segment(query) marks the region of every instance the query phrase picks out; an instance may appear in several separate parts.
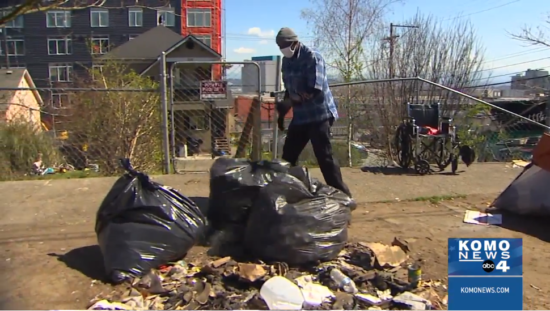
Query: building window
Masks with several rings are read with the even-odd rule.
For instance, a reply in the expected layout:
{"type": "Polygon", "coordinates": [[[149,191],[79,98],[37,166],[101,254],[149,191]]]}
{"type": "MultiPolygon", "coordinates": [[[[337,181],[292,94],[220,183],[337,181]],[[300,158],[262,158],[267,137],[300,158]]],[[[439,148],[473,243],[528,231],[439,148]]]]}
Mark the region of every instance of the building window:
{"type": "Polygon", "coordinates": [[[91,54],[104,54],[108,52],[109,48],[109,36],[93,36],[91,40],[91,54]]]}
{"type": "Polygon", "coordinates": [[[159,9],[161,10],[157,10],[157,17],[158,23],[159,25],[163,25],[167,27],[174,27],[175,25],[175,14],[173,9],[159,9]]]}
{"type": "Polygon", "coordinates": [[[73,66],[68,64],[56,64],[54,65],[50,65],[49,68],[49,78],[51,82],[70,82],[73,69],[73,66]]]}
{"type": "Polygon", "coordinates": [[[134,34],[133,35],[129,35],[129,40],[131,40],[136,38],[140,35],[134,34]]]}
{"type": "Polygon", "coordinates": [[[187,12],[187,26],[190,27],[211,27],[211,9],[188,9],[187,12]]]}
{"type": "Polygon", "coordinates": [[[67,108],[69,105],[69,94],[63,93],[55,93],[51,95],[51,104],[53,108],[58,109],[67,108]]]}
{"type": "Polygon", "coordinates": [[[100,76],[103,72],[103,65],[93,65],[92,68],[91,72],[92,80],[96,81],[98,77],[99,74],[100,76]]]}
{"type": "MultiPolygon", "coordinates": [[[[20,15],[15,18],[15,19],[8,21],[2,25],[2,27],[9,28],[23,28],[24,26],[24,22],[23,15],[20,15]]],[[[1,15],[3,17],[8,15],[12,12],[8,10],[3,10],[1,11],[0,12],[0,17],[1,15]]]]}
{"type": "Polygon", "coordinates": [[[6,55],[5,50],[7,44],[7,55],[10,56],[21,56],[25,55],[25,41],[22,39],[9,39],[6,41],[1,41],[0,43],[0,47],[1,55],[6,55]]]}
{"type": "Polygon", "coordinates": [[[209,47],[213,46],[212,45],[212,36],[210,35],[194,35],[194,37],[201,41],[206,45],[209,47]]]}
{"type": "Polygon", "coordinates": [[[106,9],[91,9],[90,12],[90,26],[93,27],[108,27],[109,25],[109,11],[106,9]]]}
{"type": "Polygon", "coordinates": [[[129,11],[128,15],[129,21],[129,26],[132,27],[142,27],[143,25],[143,10],[140,8],[130,8],[129,11]]]}
{"type": "Polygon", "coordinates": [[[48,54],[51,55],[71,55],[72,53],[72,38],[63,37],[61,38],[48,38],[48,54]]]}
{"type": "Polygon", "coordinates": [[[69,11],[48,11],[46,14],[46,19],[47,27],[50,28],[67,28],[71,27],[71,12],[69,11]]]}

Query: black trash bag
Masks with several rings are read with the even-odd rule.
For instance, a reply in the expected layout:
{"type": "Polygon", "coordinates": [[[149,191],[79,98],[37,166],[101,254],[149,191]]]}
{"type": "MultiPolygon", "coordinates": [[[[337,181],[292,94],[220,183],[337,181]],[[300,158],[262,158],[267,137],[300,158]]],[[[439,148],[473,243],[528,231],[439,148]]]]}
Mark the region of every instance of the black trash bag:
{"type": "Polygon", "coordinates": [[[250,214],[246,231],[244,244],[249,256],[268,262],[285,262],[290,265],[297,266],[323,261],[328,261],[336,258],[347,242],[348,235],[347,226],[351,216],[351,212],[349,208],[341,203],[341,192],[329,186],[322,185],[317,193],[311,193],[301,181],[289,174],[279,177],[260,191],[250,214]]]}
{"type": "Polygon", "coordinates": [[[336,200],[341,204],[347,207],[352,211],[356,209],[357,206],[355,201],[345,193],[339,190],[329,186],[323,184],[317,179],[310,176],[309,170],[305,167],[301,167],[297,166],[295,167],[291,167],[287,173],[297,178],[304,183],[305,187],[312,193],[314,193],[319,196],[326,196],[336,200]]]}
{"type": "Polygon", "coordinates": [[[253,162],[245,159],[223,158],[218,158],[211,167],[210,174],[210,197],[208,210],[206,214],[210,225],[217,230],[222,230],[228,226],[240,225],[245,226],[247,222],[249,211],[260,189],[270,183],[276,176],[287,172],[290,166],[287,162],[279,161],[265,161],[253,162]]]}
{"type": "Polygon", "coordinates": [[[158,266],[183,258],[196,242],[204,233],[206,220],[199,208],[194,202],[182,195],[176,190],[153,181],[145,174],[134,170],[127,159],[121,162],[127,173],[117,180],[101,204],[97,213],[95,229],[103,257],[106,270],[109,277],[114,283],[119,283],[131,277],[141,275],[158,266]]]}

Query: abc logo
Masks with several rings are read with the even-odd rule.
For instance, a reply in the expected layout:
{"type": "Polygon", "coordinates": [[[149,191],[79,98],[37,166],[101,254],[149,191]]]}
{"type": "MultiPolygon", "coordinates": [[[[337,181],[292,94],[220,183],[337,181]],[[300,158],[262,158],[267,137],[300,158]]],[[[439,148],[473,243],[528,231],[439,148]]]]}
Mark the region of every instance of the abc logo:
{"type": "Polygon", "coordinates": [[[495,267],[495,265],[493,261],[489,260],[485,260],[482,265],[483,270],[488,273],[494,271],[495,267]]]}

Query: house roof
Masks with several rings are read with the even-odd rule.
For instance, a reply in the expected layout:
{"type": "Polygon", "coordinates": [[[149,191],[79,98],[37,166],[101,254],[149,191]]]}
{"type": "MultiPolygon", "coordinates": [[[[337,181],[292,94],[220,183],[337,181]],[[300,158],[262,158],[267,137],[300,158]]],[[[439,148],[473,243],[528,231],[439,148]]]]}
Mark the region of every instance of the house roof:
{"type": "MultiPolygon", "coordinates": [[[[15,94],[17,88],[19,88],[21,83],[22,79],[25,79],[27,83],[30,88],[36,88],[36,87],[30,75],[26,69],[18,68],[12,69],[0,69],[0,88],[12,89],[10,90],[0,90],[0,97],[1,101],[10,101],[15,94]]],[[[43,103],[41,96],[37,90],[31,90],[36,99],[41,106],[43,103]]],[[[6,102],[2,102],[2,104],[6,104],[6,102]]]]}
{"type": "MultiPolygon", "coordinates": [[[[188,42],[191,41],[198,45],[202,48],[209,52],[216,58],[222,58],[222,55],[215,51],[214,50],[192,35],[189,35],[177,42],[172,46],[169,48],[165,50],[166,54],[167,55],[179,47],[188,42]]],[[[153,67],[156,63],[160,61],[160,55],[162,52],[161,50],[157,56],[155,61],[154,61],[145,69],[141,73],[146,72],[153,67]]]]}
{"type": "Polygon", "coordinates": [[[176,49],[183,44],[191,40],[204,49],[210,52],[215,56],[221,58],[222,56],[198,39],[191,35],[184,37],[168,28],[160,25],[117,47],[102,57],[105,58],[110,58],[132,60],[157,60],[163,51],[168,54],[176,49]]]}
{"type": "Polygon", "coordinates": [[[161,25],[158,26],[117,47],[102,57],[105,58],[110,58],[134,60],[152,60],[157,58],[164,50],[165,52],[183,39],[181,35],[161,25]]]}

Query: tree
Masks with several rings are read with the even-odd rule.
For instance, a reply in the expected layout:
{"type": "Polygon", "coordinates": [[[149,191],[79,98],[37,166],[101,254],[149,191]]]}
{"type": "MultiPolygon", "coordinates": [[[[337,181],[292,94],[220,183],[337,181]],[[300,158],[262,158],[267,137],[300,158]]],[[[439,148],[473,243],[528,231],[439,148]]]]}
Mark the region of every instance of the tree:
{"type": "MultiPolygon", "coordinates": [[[[105,0],[2,0],[9,3],[3,9],[7,9],[6,13],[0,16],[0,26],[15,19],[19,16],[32,13],[47,11],[53,9],[74,10],[97,7],[105,7],[111,1],[105,0]]],[[[169,0],[134,0],[130,1],[124,0],[118,0],[116,1],[121,4],[117,7],[123,7],[126,5],[149,7],[153,6],[160,7],[165,6],[169,4],[169,0]]]]}
{"type": "MultiPolygon", "coordinates": [[[[390,60],[385,31],[378,35],[378,40],[371,41],[372,45],[368,49],[370,53],[366,57],[369,63],[367,75],[370,79],[382,79],[388,77],[390,66],[393,66],[395,77],[420,77],[459,91],[468,92],[473,91],[472,87],[483,83],[483,71],[484,48],[478,39],[474,28],[470,22],[458,20],[444,23],[433,16],[418,13],[413,17],[402,24],[418,26],[418,28],[403,30],[393,42],[393,56],[390,60]]],[[[389,152],[395,128],[406,114],[404,102],[428,103],[439,102],[442,106],[442,115],[454,117],[454,125],[467,120],[467,113],[463,112],[464,107],[471,107],[472,102],[456,94],[437,87],[417,82],[398,82],[393,89],[388,87],[388,83],[375,83],[367,90],[371,93],[369,113],[364,115],[362,122],[370,127],[365,130],[375,135],[374,139],[389,152]]]]}
{"type": "Polygon", "coordinates": [[[138,74],[125,65],[112,61],[106,61],[101,68],[90,69],[89,74],[93,79],[86,76],[77,78],[76,84],[86,88],[86,90],[71,93],[69,107],[63,125],[69,134],[69,143],[73,146],[83,149],[92,162],[99,165],[101,172],[109,175],[115,173],[119,167],[118,159],[122,157],[129,158],[135,167],[152,172],[159,171],[162,166],[162,144],[160,110],[160,94],[158,90],[158,84],[149,78],[138,74]],[[107,89],[119,89],[124,88],[128,91],[93,91],[88,88],[107,89]]]}
{"type": "Polygon", "coordinates": [[[511,35],[514,39],[527,43],[531,45],[536,45],[541,46],[550,47],[550,36],[549,32],[550,20],[550,12],[545,22],[546,25],[542,26],[533,27],[527,26],[523,27],[519,32],[511,35]]]}
{"type": "MultiPolygon", "coordinates": [[[[383,18],[397,0],[348,0],[344,1],[334,0],[311,0],[312,8],[302,10],[302,18],[314,29],[315,45],[324,55],[327,65],[333,68],[343,82],[349,82],[361,78],[365,69],[363,58],[363,47],[370,38],[383,24],[383,18]]],[[[351,145],[353,129],[353,119],[356,114],[355,110],[360,108],[352,104],[352,90],[350,86],[342,90],[334,90],[340,107],[345,111],[347,120],[348,134],[348,165],[352,166],[351,145]]]]}

